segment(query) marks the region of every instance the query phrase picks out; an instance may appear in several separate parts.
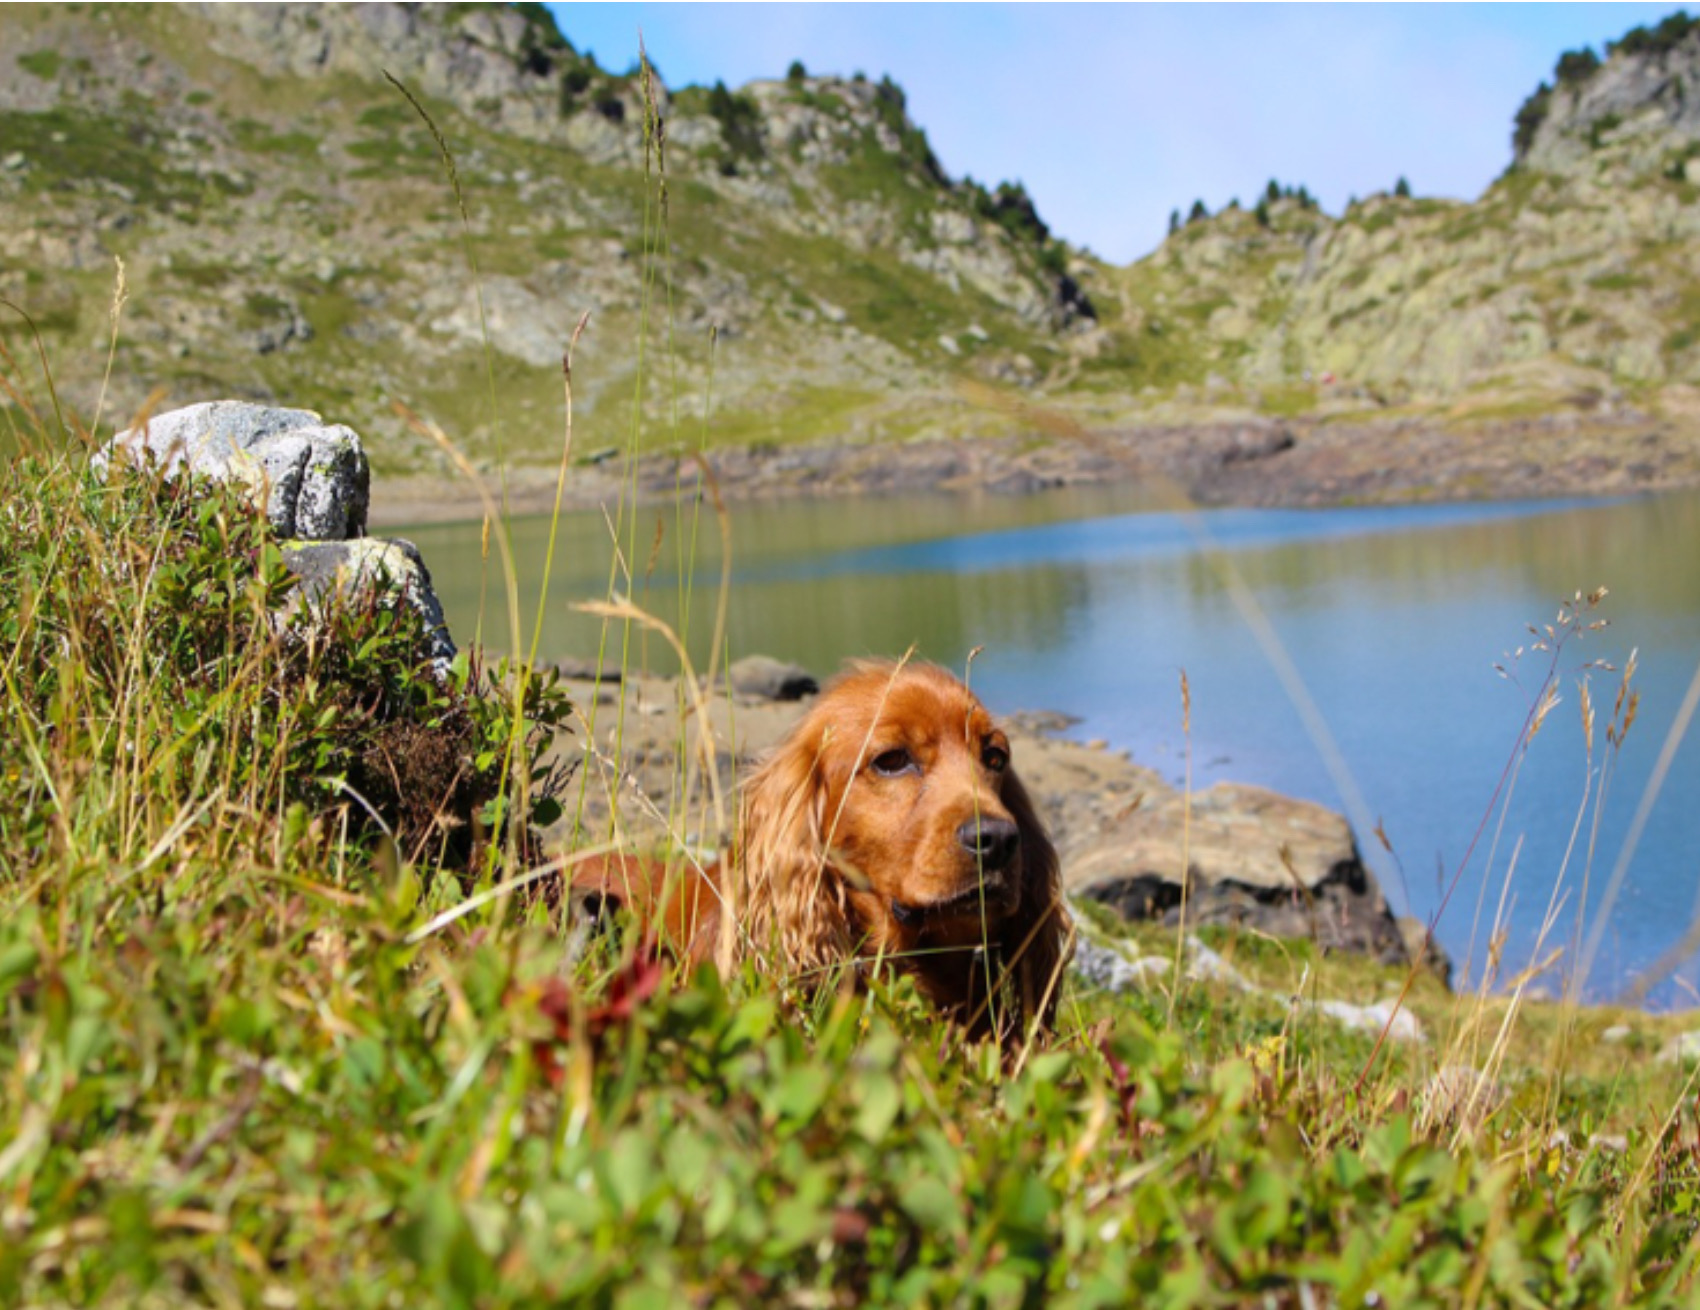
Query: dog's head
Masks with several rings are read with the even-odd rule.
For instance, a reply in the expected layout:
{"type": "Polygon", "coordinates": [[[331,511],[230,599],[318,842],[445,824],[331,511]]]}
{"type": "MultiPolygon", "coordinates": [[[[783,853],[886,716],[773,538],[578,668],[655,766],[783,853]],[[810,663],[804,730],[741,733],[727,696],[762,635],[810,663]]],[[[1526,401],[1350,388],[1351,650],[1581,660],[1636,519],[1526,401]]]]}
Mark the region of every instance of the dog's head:
{"type": "Polygon", "coordinates": [[[1049,1020],[1069,925],[1060,901],[1056,854],[1014,769],[1009,740],[962,681],[934,665],[858,664],[830,685],[791,734],[746,782],[742,802],[740,868],[744,922],[753,948],[775,948],[793,973],[828,969],[851,960],[884,959],[918,974],[924,989],[946,1008],[961,1009],[975,994],[973,952],[985,946],[1006,975],[1021,1016],[1049,1020]]]}

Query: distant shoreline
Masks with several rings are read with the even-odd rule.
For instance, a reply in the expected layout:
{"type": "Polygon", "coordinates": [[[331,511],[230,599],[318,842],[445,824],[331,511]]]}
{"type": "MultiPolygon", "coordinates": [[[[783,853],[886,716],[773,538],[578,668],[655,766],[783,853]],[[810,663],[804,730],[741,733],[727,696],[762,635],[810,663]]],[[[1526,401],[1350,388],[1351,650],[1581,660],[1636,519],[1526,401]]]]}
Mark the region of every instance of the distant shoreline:
{"type": "MultiPolygon", "coordinates": [[[[1700,487],[1700,426],[1630,411],[1616,414],[1570,414],[1481,422],[1407,418],[1332,422],[1249,417],[1241,421],[1114,428],[1065,437],[923,439],[899,444],[727,447],[707,453],[715,485],[726,501],[966,492],[1013,494],[1064,487],[1149,482],[1178,501],[1204,506],[1312,507],[1632,495],[1700,487]]],[[[616,502],[635,488],[639,502],[663,501],[704,481],[696,460],[650,454],[640,459],[634,476],[616,460],[572,467],[562,499],[563,509],[582,510],[616,502]]],[[[374,526],[478,520],[485,512],[477,492],[462,481],[425,477],[384,477],[373,500],[374,526]]],[[[508,473],[507,504],[514,514],[547,513],[555,504],[556,472],[530,465],[508,473]]]]}

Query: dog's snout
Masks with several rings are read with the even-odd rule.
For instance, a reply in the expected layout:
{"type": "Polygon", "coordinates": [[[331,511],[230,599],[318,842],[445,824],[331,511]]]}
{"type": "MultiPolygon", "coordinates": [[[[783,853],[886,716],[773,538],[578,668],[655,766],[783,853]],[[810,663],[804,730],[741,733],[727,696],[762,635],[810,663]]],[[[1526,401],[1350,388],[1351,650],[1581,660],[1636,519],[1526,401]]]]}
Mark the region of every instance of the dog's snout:
{"type": "Polygon", "coordinates": [[[960,846],[974,857],[982,869],[987,872],[1002,870],[1011,863],[1020,842],[1019,829],[1015,823],[1007,819],[991,818],[975,818],[961,825],[956,833],[960,846]]]}

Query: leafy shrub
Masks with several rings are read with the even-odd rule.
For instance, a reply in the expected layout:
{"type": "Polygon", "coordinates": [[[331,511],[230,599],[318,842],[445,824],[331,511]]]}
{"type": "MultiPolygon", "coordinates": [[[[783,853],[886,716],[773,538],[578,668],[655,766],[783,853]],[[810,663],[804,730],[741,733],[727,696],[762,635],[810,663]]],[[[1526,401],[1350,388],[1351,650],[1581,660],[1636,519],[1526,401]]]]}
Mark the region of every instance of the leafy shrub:
{"type": "Polygon", "coordinates": [[[63,61],[62,56],[56,51],[49,49],[18,55],[16,63],[25,71],[39,79],[50,80],[57,75],[63,61]]]}
{"type": "Polygon", "coordinates": [[[548,76],[560,60],[572,57],[575,53],[571,44],[562,33],[545,5],[529,0],[525,0],[512,6],[526,21],[521,33],[517,61],[521,69],[535,76],[548,76]]]}
{"type": "Polygon", "coordinates": [[[1604,143],[1604,137],[1622,124],[1622,117],[1614,113],[1607,113],[1590,122],[1588,140],[1591,149],[1599,149],[1604,143]]]}
{"type": "Polygon", "coordinates": [[[593,80],[593,74],[591,68],[583,64],[574,64],[564,69],[560,79],[559,102],[560,111],[563,117],[572,116],[581,106],[581,98],[591,85],[593,80]]]}
{"type": "MultiPolygon", "coordinates": [[[[511,696],[494,695],[475,658],[463,656],[445,679],[423,657],[423,620],[409,607],[367,597],[330,606],[303,625],[292,618],[295,584],[258,511],[231,488],[119,469],[106,482],[21,457],[0,474],[0,641],[14,657],[0,767],[38,778],[9,817],[0,816],[0,851],[47,853],[29,839],[81,821],[100,831],[98,808],[140,787],[157,803],[186,803],[217,778],[227,805],[274,809],[300,803],[311,813],[341,811],[353,832],[390,831],[406,855],[468,867],[478,838],[502,829],[506,747],[513,731],[511,696]],[[74,788],[53,784],[62,771],[83,776],[74,788]]],[[[535,684],[517,735],[530,765],[564,716],[566,704],[552,686],[535,684]]],[[[551,788],[541,776],[527,818],[553,818],[551,788]]]]}
{"type": "Polygon", "coordinates": [[[801,83],[807,78],[807,71],[801,60],[793,60],[787,69],[786,78],[787,82],[796,85],[801,83]]]}
{"type": "Polygon", "coordinates": [[[1555,71],[1556,80],[1560,86],[1569,87],[1579,86],[1589,80],[1601,65],[1600,59],[1591,47],[1584,46],[1580,49],[1563,53],[1556,64],[1555,71]]]}
{"type": "Polygon", "coordinates": [[[1273,177],[1267,184],[1262,198],[1270,204],[1283,200],[1296,201],[1301,207],[1313,210],[1319,208],[1319,202],[1308,192],[1308,188],[1303,185],[1296,187],[1281,184],[1273,177]]]}
{"type": "Polygon", "coordinates": [[[1017,240],[1025,244],[1043,244],[1051,239],[1050,229],[1040,216],[1034,203],[1021,182],[1000,182],[995,189],[990,191],[970,177],[964,179],[960,189],[965,193],[974,212],[996,223],[1017,240]]]}
{"type": "MultiPolygon", "coordinates": [[[[898,139],[902,156],[926,177],[939,184],[948,185],[949,180],[931,149],[925,133],[908,119],[906,111],[906,93],[888,74],[882,76],[875,88],[873,107],[876,114],[898,139]]],[[[866,80],[858,73],[858,80],[866,80]]]]}

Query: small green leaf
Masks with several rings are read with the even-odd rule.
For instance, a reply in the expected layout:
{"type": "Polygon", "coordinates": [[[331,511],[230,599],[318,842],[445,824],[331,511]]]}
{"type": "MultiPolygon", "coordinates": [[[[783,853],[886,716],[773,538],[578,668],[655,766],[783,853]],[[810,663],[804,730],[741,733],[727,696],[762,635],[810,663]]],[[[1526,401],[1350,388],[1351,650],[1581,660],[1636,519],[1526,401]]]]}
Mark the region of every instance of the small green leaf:
{"type": "Polygon", "coordinates": [[[871,1143],[878,1143],[886,1137],[902,1110],[902,1094],[899,1086],[892,1078],[875,1074],[864,1078],[859,1106],[855,1119],[855,1128],[858,1134],[871,1143]]]}
{"type": "Polygon", "coordinates": [[[963,1230],[963,1217],[958,1199],[944,1183],[932,1176],[924,1176],[912,1180],[898,1191],[899,1206],[921,1227],[938,1233],[955,1234],[963,1230]]]}

